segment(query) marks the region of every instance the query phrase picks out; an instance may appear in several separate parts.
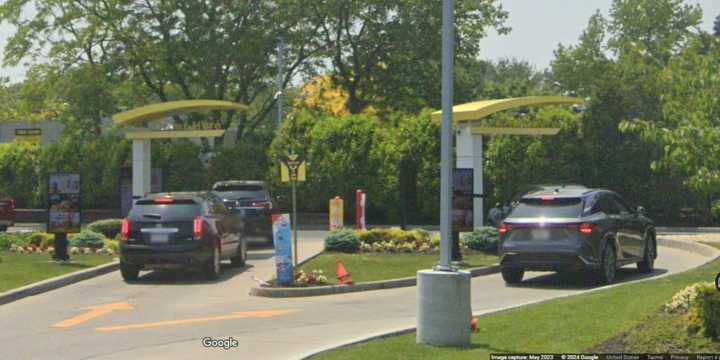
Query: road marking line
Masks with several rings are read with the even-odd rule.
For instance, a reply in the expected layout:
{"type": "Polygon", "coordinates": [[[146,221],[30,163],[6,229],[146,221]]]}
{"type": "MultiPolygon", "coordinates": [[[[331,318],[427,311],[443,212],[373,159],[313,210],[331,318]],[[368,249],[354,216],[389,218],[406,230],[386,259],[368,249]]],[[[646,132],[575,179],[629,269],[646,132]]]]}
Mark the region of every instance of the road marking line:
{"type": "Polygon", "coordinates": [[[131,330],[137,330],[170,326],[184,325],[200,323],[247,318],[266,318],[290,314],[299,312],[299,310],[293,309],[287,310],[274,310],[264,311],[242,312],[235,312],[229,315],[178,320],[174,320],[146,323],[97,328],[94,330],[101,332],[109,332],[131,330]]]}
{"type": "Polygon", "coordinates": [[[81,324],[99,317],[107,315],[115,311],[126,311],[133,310],[133,307],[129,304],[124,302],[115,303],[95,306],[85,308],[88,312],[79,315],[69,319],[64,320],[51,326],[58,328],[66,328],[75,326],[81,324]]]}

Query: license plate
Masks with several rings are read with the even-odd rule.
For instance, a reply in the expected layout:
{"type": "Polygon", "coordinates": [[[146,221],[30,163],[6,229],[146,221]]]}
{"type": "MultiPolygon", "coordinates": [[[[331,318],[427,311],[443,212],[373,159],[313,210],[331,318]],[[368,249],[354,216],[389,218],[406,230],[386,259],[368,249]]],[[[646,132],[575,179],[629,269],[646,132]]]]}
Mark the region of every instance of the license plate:
{"type": "Polygon", "coordinates": [[[532,229],[531,234],[532,239],[542,241],[549,240],[550,236],[549,230],[547,229],[532,229]]]}
{"type": "Polygon", "coordinates": [[[150,243],[167,243],[169,240],[169,234],[155,233],[157,234],[151,234],[150,237],[150,243]]]}

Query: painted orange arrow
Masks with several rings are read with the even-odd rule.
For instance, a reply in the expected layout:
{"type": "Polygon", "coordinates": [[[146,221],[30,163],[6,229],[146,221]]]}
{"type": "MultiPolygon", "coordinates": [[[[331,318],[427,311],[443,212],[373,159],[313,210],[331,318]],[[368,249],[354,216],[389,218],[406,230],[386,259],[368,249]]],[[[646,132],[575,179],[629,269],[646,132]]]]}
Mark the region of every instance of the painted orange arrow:
{"type": "Polygon", "coordinates": [[[133,310],[133,307],[129,304],[124,302],[115,303],[93,306],[85,309],[90,311],[87,312],[69,319],[64,320],[53,325],[53,327],[62,328],[66,328],[75,326],[99,317],[107,315],[115,311],[126,311],[133,310]]]}
{"type": "Polygon", "coordinates": [[[298,312],[300,310],[290,309],[288,310],[272,310],[264,311],[242,312],[235,312],[229,315],[178,320],[163,321],[159,322],[135,324],[109,327],[104,327],[96,328],[96,331],[103,332],[109,332],[129,330],[136,330],[153,328],[201,323],[216,321],[229,320],[247,318],[266,318],[289,314],[298,312]]]}

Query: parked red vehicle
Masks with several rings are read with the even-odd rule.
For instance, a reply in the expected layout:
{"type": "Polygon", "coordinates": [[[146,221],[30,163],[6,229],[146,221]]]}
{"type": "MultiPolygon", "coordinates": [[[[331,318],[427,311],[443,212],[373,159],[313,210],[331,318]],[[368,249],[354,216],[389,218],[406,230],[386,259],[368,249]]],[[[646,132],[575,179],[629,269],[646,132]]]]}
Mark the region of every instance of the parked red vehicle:
{"type": "Polygon", "coordinates": [[[9,227],[14,226],[15,220],[15,200],[10,198],[4,198],[0,200],[0,231],[6,231],[9,227]]]}

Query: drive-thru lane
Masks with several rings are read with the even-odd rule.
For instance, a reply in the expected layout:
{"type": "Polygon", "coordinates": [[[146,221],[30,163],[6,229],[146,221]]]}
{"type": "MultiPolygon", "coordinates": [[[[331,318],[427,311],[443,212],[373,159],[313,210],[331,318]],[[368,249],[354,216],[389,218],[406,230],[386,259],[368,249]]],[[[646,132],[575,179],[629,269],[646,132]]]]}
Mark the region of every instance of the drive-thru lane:
{"type": "MultiPolygon", "coordinates": [[[[271,250],[253,252],[247,269],[229,269],[219,282],[208,282],[198,279],[187,280],[179,274],[150,274],[137,284],[124,284],[116,272],[43,294],[0,306],[0,359],[139,359],[186,359],[209,358],[248,359],[293,359],[320,348],[383,332],[415,326],[416,292],[415,287],[309,298],[275,299],[248,296],[249,287],[255,284],[251,276],[265,277],[272,273],[271,250]],[[223,338],[232,337],[238,341],[238,347],[227,350],[205,348],[202,343],[204,337],[223,338]],[[52,326],[70,319],[82,319],[91,312],[92,318],[67,327],[52,326]],[[108,304],[112,311],[102,308],[96,306],[108,304]]],[[[498,274],[472,279],[473,310],[479,311],[494,309],[587,291],[589,287],[577,282],[559,281],[557,276],[544,273],[530,273],[526,282],[520,286],[507,288],[498,274]]],[[[620,282],[684,271],[707,261],[707,257],[685,251],[661,247],[656,273],[642,276],[631,267],[618,273],[620,282]]],[[[301,253],[321,250],[322,232],[304,232],[301,253]]]]}

